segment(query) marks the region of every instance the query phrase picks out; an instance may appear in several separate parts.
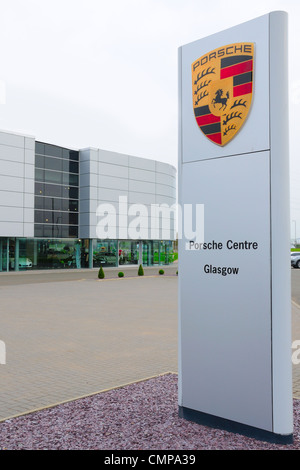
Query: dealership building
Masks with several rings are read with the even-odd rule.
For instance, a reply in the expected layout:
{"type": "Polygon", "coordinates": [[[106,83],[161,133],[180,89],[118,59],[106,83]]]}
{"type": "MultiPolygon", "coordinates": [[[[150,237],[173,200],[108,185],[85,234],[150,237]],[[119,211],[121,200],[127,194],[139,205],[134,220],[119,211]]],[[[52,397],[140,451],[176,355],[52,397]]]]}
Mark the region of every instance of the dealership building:
{"type": "Polygon", "coordinates": [[[29,269],[85,268],[142,264],[146,266],[168,264],[173,260],[172,249],[176,234],[175,223],[176,193],[176,169],[169,164],[94,148],[72,149],[38,141],[32,136],[0,131],[0,272],[29,269]]]}

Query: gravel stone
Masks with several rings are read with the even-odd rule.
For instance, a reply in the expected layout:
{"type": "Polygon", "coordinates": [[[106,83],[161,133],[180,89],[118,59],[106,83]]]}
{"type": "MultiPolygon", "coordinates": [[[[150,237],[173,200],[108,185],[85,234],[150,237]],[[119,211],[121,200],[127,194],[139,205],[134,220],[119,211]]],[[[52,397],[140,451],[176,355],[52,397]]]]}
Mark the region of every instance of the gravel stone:
{"type": "Polygon", "coordinates": [[[225,431],[204,426],[181,419],[178,415],[177,392],[177,374],[167,374],[105,392],[4,421],[0,423],[0,450],[192,450],[300,450],[300,400],[294,400],[294,443],[289,445],[272,444],[225,431]]]}

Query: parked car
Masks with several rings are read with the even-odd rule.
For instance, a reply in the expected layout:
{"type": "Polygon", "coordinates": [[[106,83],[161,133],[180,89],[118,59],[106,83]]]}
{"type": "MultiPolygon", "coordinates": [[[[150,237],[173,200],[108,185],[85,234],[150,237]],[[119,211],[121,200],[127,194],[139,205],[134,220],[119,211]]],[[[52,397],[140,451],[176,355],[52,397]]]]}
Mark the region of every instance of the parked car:
{"type": "Polygon", "coordinates": [[[291,252],[291,266],[295,268],[300,268],[300,252],[291,252]]]}
{"type": "MultiPolygon", "coordinates": [[[[19,268],[32,268],[32,260],[28,258],[22,257],[20,257],[19,260],[19,268]]],[[[15,267],[15,260],[14,258],[10,258],[10,265],[11,269],[14,269],[15,267]]]]}

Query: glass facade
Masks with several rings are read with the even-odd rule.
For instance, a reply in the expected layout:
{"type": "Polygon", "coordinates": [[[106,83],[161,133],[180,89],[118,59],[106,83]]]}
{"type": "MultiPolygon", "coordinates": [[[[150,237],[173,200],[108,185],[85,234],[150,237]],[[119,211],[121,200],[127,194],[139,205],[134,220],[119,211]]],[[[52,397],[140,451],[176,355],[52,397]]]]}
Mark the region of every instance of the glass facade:
{"type": "Polygon", "coordinates": [[[35,237],[70,238],[78,238],[79,177],[79,152],[56,146],[40,142],[36,142],[35,157],[35,206],[34,233],[35,237]]]}
{"type": "MultiPolygon", "coordinates": [[[[0,237],[0,272],[29,270],[36,269],[69,269],[111,267],[142,264],[148,266],[167,264],[173,261],[172,241],[145,240],[121,240],[79,239],[79,151],[69,149],[41,142],[35,141],[34,218],[34,233],[30,232],[34,238],[16,238],[0,237]]],[[[32,223],[32,214],[30,210],[30,223],[32,223]]]]}
{"type": "Polygon", "coordinates": [[[139,242],[133,241],[119,241],[119,265],[131,265],[138,264],[139,258],[139,242]]]}
{"type": "Polygon", "coordinates": [[[174,261],[173,248],[173,243],[170,241],[153,241],[149,240],[143,242],[143,252],[142,250],[143,264],[144,266],[161,265],[168,265],[174,261]]]}
{"type": "Polygon", "coordinates": [[[18,247],[19,253],[18,257],[19,261],[19,270],[24,269],[64,269],[88,267],[88,245],[86,241],[70,239],[60,239],[56,238],[46,239],[45,238],[41,239],[35,238],[33,239],[27,238],[18,239],[18,247]]]}
{"type": "Polygon", "coordinates": [[[93,267],[108,266],[118,266],[118,240],[93,240],[93,267]]]}
{"type": "Polygon", "coordinates": [[[95,240],[51,237],[47,238],[0,238],[0,272],[32,270],[33,269],[74,269],[85,268],[114,267],[128,265],[136,265],[140,264],[140,256],[142,256],[142,264],[145,266],[160,265],[166,265],[174,261],[173,248],[173,243],[170,241],[141,241],[95,240]]]}

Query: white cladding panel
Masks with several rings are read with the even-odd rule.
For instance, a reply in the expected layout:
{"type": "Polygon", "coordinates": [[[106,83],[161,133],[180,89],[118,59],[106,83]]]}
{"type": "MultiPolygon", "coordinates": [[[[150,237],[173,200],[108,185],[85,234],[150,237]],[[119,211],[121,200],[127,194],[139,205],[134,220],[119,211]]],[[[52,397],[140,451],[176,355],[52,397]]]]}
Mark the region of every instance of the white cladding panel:
{"type": "MultiPolygon", "coordinates": [[[[173,205],[176,201],[176,170],[170,165],[142,158],[119,154],[103,150],[91,149],[91,161],[88,156],[88,149],[84,149],[82,165],[86,172],[93,165],[92,173],[97,183],[97,188],[93,186],[91,179],[81,178],[80,187],[81,200],[80,207],[80,213],[86,215],[80,218],[80,237],[97,238],[96,228],[99,219],[96,214],[96,208],[101,204],[109,204],[115,209],[116,219],[116,238],[125,238],[123,229],[121,237],[118,236],[118,227],[124,227],[124,218],[119,219],[120,210],[118,202],[120,197],[127,197],[128,208],[134,204],[141,204],[147,212],[146,218],[143,210],[142,213],[136,212],[136,217],[140,217],[140,228],[145,229],[149,228],[147,239],[162,239],[168,232],[166,225],[170,218],[164,215],[160,218],[166,218],[165,224],[160,224],[160,233],[154,230],[151,236],[151,204],[166,204],[173,205]]],[[[169,239],[175,239],[175,223],[171,227],[169,239]]],[[[157,225],[157,220],[153,220],[153,224],[157,225]]],[[[132,219],[132,216],[128,220],[128,225],[132,219]]]]}
{"type": "Polygon", "coordinates": [[[0,215],[1,237],[11,237],[34,236],[34,220],[33,216],[34,206],[34,176],[35,146],[35,139],[31,137],[5,132],[0,132],[0,215]]]}

